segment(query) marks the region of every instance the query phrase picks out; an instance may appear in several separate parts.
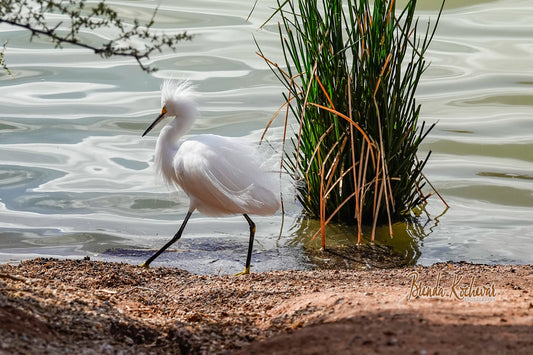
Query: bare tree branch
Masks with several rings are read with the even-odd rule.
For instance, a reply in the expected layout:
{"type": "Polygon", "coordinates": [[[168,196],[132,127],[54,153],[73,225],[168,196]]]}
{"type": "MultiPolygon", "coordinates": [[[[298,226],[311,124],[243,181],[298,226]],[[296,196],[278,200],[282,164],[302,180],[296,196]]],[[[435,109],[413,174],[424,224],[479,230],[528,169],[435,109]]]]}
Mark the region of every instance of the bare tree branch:
{"type": "MultiPolygon", "coordinates": [[[[103,57],[122,56],[134,58],[142,69],[150,73],[157,69],[141,63],[143,59],[148,59],[153,52],[160,52],[167,48],[174,50],[178,42],[193,38],[185,32],[173,35],[168,35],[161,32],[157,33],[152,28],[155,23],[156,9],[148,23],[140,23],[138,19],[134,19],[131,23],[125,23],[116,11],[107,5],[104,0],[97,3],[88,3],[84,0],[0,0],[0,22],[30,30],[32,36],[45,36],[60,49],[64,43],[88,49],[103,57]],[[116,37],[98,44],[85,43],[79,36],[80,32],[91,32],[99,28],[112,29],[119,33],[116,37]],[[52,13],[67,16],[69,24],[64,25],[65,20],[54,24],[49,18],[52,13]],[[131,43],[139,43],[143,44],[135,46],[131,43]]],[[[1,51],[0,57],[2,68],[7,69],[4,60],[4,51],[1,51]]]]}
{"type": "Polygon", "coordinates": [[[6,44],[7,46],[8,41],[5,41],[3,44],[2,48],[0,51],[0,65],[5,72],[12,77],[13,77],[13,75],[7,66],[6,62],[5,61],[5,55],[4,55],[6,44]]]}

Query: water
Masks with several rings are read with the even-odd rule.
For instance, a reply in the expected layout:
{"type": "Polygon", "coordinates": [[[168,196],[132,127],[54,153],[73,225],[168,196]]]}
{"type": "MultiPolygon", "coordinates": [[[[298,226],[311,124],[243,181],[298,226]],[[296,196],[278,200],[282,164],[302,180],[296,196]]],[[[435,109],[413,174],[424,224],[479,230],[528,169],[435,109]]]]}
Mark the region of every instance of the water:
{"type": "MultiPolygon", "coordinates": [[[[141,139],[140,135],[159,112],[159,87],[161,79],[169,76],[191,79],[201,93],[201,116],[190,134],[212,133],[257,139],[266,123],[281,103],[281,86],[255,53],[254,34],[268,57],[281,63],[276,28],[272,25],[256,30],[272,13],[270,1],[260,1],[248,23],[251,2],[243,0],[223,1],[188,1],[178,7],[172,1],[162,1],[157,19],[160,28],[172,31],[186,30],[195,36],[192,41],[181,43],[176,51],[152,56],[150,63],[161,69],[152,76],[141,71],[133,60],[123,58],[104,60],[80,48],[53,49],[44,39],[34,38],[30,44],[27,31],[0,25],[0,43],[9,38],[6,54],[7,63],[16,78],[0,72],[0,262],[12,262],[38,256],[78,257],[139,263],[173,236],[187,209],[188,202],[183,193],[170,191],[155,180],[152,165],[156,133],[141,139]]],[[[533,2],[508,0],[467,2],[449,0],[428,57],[432,63],[418,91],[424,121],[438,123],[422,148],[434,152],[425,173],[451,206],[447,211],[438,198],[432,198],[416,223],[394,225],[395,239],[387,240],[385,228],[379,232],[379,242],[395,246],[409,261],[425,264],[449,260],[485,263],[533,263],[533,70],[530,65],[533,52],[533,2]]],[[[177,253],[164,253],[153,265],[171,265],[197,272],[226,273],[241,271],[245,258],[249,230],[243,217],[209,218],[195,213],[183,238],[176,246],[177,253]]],[[[308,241],[317,228],[316,222],[299,220],[300,207],[288,197],[283,225],[280,213],[271,217],[255,217],[258,233],[252,261],[254,271],[313,267],[315,242],[308,241]]],[[[150,18],[154,3],[146,1],[117,1],[112,4],[127,18],[150,18]]],[[[352,244],[355,236],[345,228],[332,226],[328,232],[330,244],[352,244]]],[[[429,15],[435,14],[437,1],[420,1],[422,24],[429,15]]],[[[279,121],[269,135],[274,143],[280,140],[279,121]]],[[[96,35],[86,35],[89,40],[97,40],[96,35]]]]}

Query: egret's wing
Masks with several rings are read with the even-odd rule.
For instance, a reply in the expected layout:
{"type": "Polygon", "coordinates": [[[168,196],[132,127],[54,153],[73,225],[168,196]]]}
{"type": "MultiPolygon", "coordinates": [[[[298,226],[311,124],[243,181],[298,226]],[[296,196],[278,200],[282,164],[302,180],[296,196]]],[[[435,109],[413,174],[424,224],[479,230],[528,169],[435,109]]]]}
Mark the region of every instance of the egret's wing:
{"type": "Polygon", "coordinates": [[[178,183],[189,196],[200,212],[211,215],[241,213],[260,214],[264,215],[273,213],[278,209],[279,205],[275,191],[275,182],[260,167],[254,148],[241,142],[237,139],[210,135],[201,135],[185,141],[179,148],[174,164],[178,183]]]}

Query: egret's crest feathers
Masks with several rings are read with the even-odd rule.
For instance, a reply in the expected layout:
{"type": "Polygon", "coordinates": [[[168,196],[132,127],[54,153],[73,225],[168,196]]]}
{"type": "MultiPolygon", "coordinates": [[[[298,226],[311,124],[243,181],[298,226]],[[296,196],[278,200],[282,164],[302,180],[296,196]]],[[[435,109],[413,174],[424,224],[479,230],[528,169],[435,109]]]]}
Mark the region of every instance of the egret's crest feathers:
{"type": "Polygon", "coordinates": [[[170,103],[174,102],[177,100],[187,100],[194,101],[196,94],[193,85],[188,81],[181,81],[173,79],[167,79],[162,82],[161,88],[161,106],[163,107],[170,103]]]}

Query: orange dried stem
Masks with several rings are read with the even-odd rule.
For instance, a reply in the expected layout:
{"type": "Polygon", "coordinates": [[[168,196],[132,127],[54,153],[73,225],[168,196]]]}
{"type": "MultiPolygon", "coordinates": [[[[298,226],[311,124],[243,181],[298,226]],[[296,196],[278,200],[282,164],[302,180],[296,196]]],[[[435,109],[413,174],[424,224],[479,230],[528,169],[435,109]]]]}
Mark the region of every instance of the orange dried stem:
{"type": "Polygon", "coordinates": [[[368,136],[360,126],[355,122],[345,115],[339,112],[325,106],[318,104],[310,102],[307,104],[314,106],[315,106],[328,111],[346,120],[360,132],[368,143],[369,145],[373,145],[369,137],[368,136]]]}
{"type": "Polygon", "coordinates": [[[315,74],[315,77],[327,99],[331,107],[335,110],[335,107],[329,95],[325,89],[323,85],[318,76],[318,75],[315,74]]]}

